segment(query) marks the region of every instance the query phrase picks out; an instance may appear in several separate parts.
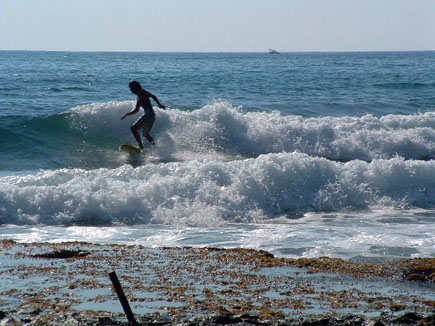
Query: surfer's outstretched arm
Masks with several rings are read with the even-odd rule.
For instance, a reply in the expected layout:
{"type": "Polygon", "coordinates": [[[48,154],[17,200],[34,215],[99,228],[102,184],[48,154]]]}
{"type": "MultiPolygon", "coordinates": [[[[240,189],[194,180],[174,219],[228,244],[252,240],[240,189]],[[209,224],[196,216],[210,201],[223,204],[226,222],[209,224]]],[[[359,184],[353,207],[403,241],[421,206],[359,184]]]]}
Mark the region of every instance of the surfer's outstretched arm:
{"type": "Polygon", "coordinates": [[[121,118],[121,120],[124,120],[127,116],[136,114],[139,110],[140,109],[140,105],[139,101],[138,101],[135,107],[132,111],[125,113],[121,118]]]}

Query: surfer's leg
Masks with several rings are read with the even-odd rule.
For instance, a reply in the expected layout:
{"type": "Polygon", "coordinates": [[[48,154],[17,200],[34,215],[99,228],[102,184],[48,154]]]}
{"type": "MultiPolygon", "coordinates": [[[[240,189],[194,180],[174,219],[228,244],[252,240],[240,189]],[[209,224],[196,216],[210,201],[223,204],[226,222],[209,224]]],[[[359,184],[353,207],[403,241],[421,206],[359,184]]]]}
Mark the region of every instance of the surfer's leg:
{"type": "Polygon", "coordinates": [[[153,145],[154,145],[154,141],[153,137],[151,137],[149,133],[153,125],[155,120],[155,116],[153,116],[149,118],[143,123],[143,136],[153,145]]]}
{"type": "Polygon", "coordinates": [[[153,137],[150,136],[149,133],[147,133],[143,136],[153,145],[154,145],[154,141],[153,137]]]}
{"type": "Polygon", "coordinates": [[[136,126],[133,125],[131,128],[131,130],[138,144],[139,148],[143,149],[144,147],[140,136],[136,126]]]}

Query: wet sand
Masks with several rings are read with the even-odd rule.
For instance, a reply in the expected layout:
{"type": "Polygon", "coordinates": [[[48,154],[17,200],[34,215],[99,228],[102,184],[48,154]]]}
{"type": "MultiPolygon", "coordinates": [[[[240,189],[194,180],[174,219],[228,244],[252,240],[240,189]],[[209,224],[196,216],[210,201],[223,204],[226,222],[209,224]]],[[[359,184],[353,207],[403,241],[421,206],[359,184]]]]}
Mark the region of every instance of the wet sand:
{"type": "Polygon", "coordinates": [[[435,258],[401,259],[382,264],[366,264],[330,258],[299,259],[277,258],[267,252],[247,249],[187,248],[147,248],[142,246],[106,245],[73,242],[63,243],[20,243],[4,240],[0,242],[0,323],[14,325],[127,325],[127,319],[109,278],[109,272],[116,271],[139,324],[166,324],[207,325],[218,324],[259,325],[364,325],[435,325],[435,258]]]}

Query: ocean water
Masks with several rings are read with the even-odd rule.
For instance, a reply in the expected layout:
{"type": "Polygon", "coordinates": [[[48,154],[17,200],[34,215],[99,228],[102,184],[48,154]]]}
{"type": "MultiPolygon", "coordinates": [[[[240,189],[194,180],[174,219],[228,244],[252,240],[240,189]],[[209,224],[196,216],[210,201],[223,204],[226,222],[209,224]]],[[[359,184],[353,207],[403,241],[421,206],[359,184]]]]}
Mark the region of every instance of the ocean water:
{"type": "Polygon", "coordinates": [[[279,256],[294,257],[330,256],[363,261],[380,261],[403,257],[435,257],[435,52],[329,53],[188,53],[95,53],[0,51],[0,238],[27,242],[76,240],[103,243],[135,243],[147,246],[189,246],[244,247],[267,250],[279,256]],[[157,120],[151,133],[157,142],[155,147],[148,146],[140,157],[129,157],[118,149],[122,143],[136,144],[129,128],[139,115],[120,121],[120,117],[134,107],[135,99],[127,87],[130,80],[137,80],[167,106],[167,110],[156,109],[157,120]]]}

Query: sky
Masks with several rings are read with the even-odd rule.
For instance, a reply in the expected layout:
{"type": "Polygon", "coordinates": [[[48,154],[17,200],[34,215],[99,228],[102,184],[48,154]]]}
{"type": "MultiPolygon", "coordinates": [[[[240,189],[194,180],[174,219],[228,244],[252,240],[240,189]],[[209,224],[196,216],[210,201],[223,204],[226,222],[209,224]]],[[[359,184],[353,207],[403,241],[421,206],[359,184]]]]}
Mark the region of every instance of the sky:
{"type": "Polygon", "coordinates": [[[386,51],[435,50],[435,0],[126,0],[0,0],[0,50],[49,50],[72,51],[145,51],[168,52],[265,52],[271,47],[283,52],[338,51],[386,51]]]}

